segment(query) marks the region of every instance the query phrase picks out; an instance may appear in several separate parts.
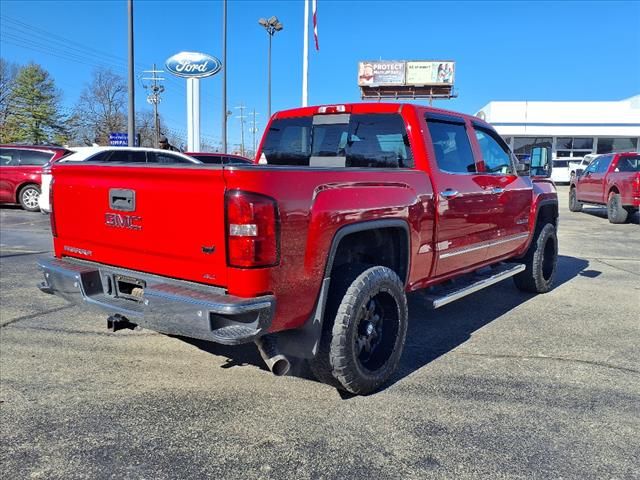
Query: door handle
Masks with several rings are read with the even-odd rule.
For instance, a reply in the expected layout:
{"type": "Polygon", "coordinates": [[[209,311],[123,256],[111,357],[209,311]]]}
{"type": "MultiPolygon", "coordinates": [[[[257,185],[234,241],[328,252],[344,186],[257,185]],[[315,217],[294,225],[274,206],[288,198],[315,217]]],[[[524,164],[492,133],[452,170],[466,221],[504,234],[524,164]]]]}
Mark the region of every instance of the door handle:
{"type": "Polygon", "coordinates": [[[496,187],[495,187],[490,191],[494,194],[501,194],[505,192],[504,188],[496,187]]]}
{"type": "Polygon", "coordinates": [[[454,190],[449,188],[439,193],[446,200],[455,198],[460,193],[456,190],[454,190]]]}

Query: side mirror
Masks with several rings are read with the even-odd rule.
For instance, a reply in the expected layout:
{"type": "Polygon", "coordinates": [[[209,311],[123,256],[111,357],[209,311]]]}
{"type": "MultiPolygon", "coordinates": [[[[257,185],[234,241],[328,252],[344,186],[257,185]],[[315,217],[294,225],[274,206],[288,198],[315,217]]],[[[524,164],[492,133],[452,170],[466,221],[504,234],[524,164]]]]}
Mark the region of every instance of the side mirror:
{"type": "Polygon", "coordinates": [[[533,147],[531,154],[531,175],[541,177],[551,177],[552,170],[551,151],[551,147],[544,147],[533,147]]]}
{"type": "Polygon", "coordinates": [[[585,169],[579,168],[575,170],[575,174],[577,178],[581,177],[583,174],[585,169]]]}

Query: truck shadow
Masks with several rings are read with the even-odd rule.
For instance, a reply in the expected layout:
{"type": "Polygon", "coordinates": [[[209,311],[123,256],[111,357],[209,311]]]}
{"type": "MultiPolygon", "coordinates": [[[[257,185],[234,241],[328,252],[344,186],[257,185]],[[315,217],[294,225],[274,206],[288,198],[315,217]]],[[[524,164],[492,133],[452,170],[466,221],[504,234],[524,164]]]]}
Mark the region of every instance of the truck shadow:
{"type": "MultiPolygon", "coordinates": [[[[474,332],[535,296],[521,292],[508,280],[434,311],[426,309],[422,293],[418,292],[409,295],[409,325],[404,352],[398,369],[391,379],[381,390],[385,389],[467,341],[474,332]]],[[[228,368],[240,366],[253,366],[269,372],[255,346],[251,344],[229,346],[188,338],[176,337],[202,350],[227,359],[222,368],[228,368]]],[[[598,276],[601,272],[588,269],[589,261],[567,256],[559,256],[555,289],[579,275],[591,278],[598,276]]],[[[294,360],[290,375],[310,380],[316,381],[305,361],[294,360]]],[[[351,399],[352,395],[340,392],[342,399],[351,399]]]]}
{"type": "MultiPolygon", "coordinates": [[[[604,207],[598,207],[584,206],[582,212],[589,215],[607,220],[607,209],[604,207]]],[[[627,223],[634,224],[640,224],[640,212],[636,212],[632,215],[628,215],[627,223]]]]}

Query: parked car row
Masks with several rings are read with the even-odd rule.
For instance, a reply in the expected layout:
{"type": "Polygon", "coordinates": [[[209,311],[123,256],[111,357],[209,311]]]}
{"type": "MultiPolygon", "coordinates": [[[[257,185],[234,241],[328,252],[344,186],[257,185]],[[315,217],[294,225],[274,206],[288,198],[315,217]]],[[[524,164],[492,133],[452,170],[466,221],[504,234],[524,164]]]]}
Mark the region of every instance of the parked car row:
{"type": "Polygon", "coordinates": [[[49,188],[51,180],[51,166],[57,161],[72,162],[84,161],[119,164],[126,163],[199,164],[203,163],[225,165],[253,163],[250,159],[237,155],[203,152],[182,153],[158,149],[115,147],[77,147],[67,148],[54,146],[0,145],[0,203],[20,204],[27,211],[41,211],[46,214],[50,211],[49,198],[49,188]]]}

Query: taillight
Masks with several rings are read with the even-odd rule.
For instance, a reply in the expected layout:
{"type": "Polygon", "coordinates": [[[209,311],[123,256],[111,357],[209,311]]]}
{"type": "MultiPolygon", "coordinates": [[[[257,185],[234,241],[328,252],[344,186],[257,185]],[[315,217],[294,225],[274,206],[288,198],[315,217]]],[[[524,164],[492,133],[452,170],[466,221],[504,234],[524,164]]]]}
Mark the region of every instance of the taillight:
{"type": "Polygon", "coordinates": [[[54,179],[52,178],[50,182],[49,189],[49,205],[50,213],[49,211],[51,231],[53,237],[57,237],[57,230],[55,218],[54,201],[53,195],[54,185],[54,179]]]}
{"type": "Polygon", "coordinates": [[[263,195],[237,190],[226,192],[225,199],[227,239],[227,261],[229,266],[244,268],[275,266],[279,260],[278,217],[276,203],[274,199],[263,195]]]}

